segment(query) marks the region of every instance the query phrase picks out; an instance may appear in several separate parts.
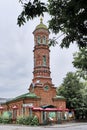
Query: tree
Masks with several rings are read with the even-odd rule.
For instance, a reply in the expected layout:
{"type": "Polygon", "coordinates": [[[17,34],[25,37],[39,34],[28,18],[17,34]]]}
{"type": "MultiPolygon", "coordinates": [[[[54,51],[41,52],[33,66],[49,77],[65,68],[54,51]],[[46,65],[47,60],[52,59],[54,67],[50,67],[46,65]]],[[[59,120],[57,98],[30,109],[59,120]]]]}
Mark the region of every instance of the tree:
{"type": "Polygon", "coordinates": [[[19,16],[18,15],[17,23],[19,26],[24,25],[24,22],[25,24],[27,20],[28,21],[34,18],[35,17],[42,15],[43,17],[44,14],[42,13],[47,12],[47,8],[45,4],[46,3],[44,3],[39,0],[33,0],[33,2],[31,2],[31,0],[28,1],[24,0],[19,0],[19,2],[21,2],[23,9],[23,10],[19,16]]]}
{"type": "Polygon", "coordinates": [[[81,89],[81,92],[83,96],[83,102],[82,107],[77,108],[75,109],[75,113],[76,119],[86,119],[87,121],[87,82],[83,82],[84,88],[81,89]]]}
{"type": "Polygon", "coordinates": [[[54,0],[48,0],[49,2],[48,9],[51,16],[51,21],[50,19],[49,24],[50,30],[51,28],[53,32],[58,33],[59,31],[63,32],[64,36],[65,35],[62,41],[61,46],[62,47],[69,47],[70,43],[76,41],[77,44],[78,42],[78,45],[82,46],[82,47],[87,45],[87,36],[86,38],[87,34],[87,1],[83,0],[58,0],[52,1],[54,0]]]}
{"type": "MultiPolygon", "coordinates": [[[[19,26],[23,25],[27,21],[34,18],[35,17],[39,16],[44,14],[44,12],[48,12],[51,17],[51,20],[49,20],[49,28],[56,34],[58,34],[60,30],[61,31],[64,37],[60,45],[62,46],[60,47],[69,47],[70,43],[74,43],[74,41],[81,47],[83,47],[87,45],[87,1],[85,0],[58,0],[52,1],[54,0],[48,0],[48,4],[44,4],[46,3],[39,1],[41,0],[33,0],[33,2],[30,1],[32,0],[29,0],[27,3],[26,0],[19,0],[19,2],[21,2],[23,7],[23,11],[21,13],[18,18],[18,24],[19,26]]],[[[56,43],[56,39],[52,39],[54,40],[51,40],[51,44],[55,44],[56,43]]]]}
{"type": "Polygon", "coordinates": [[[74,67],[78,68],[77,69],[77,71],[78,75],[82,77],[86,80],[87,80],[87,47],[85,48],[80,48],[79,52],[76,52],[74,55],[74,59],[73,63],[74,67]]]}
{"type": "Polygon", "coordinates": [[[69,72],[64,79],[63,83],[62,84],[58,89],[57,87],[57,94],[61,96],[64,96],[66,98],[66,102],[67,108],[71,109],[73,108],[74,110],[76,119],[86,119],[87,121],[87,82],[80,82],[80,80],[76,74],[76,73],[69,72]]]}
{"type": "Polygon", "coordinates": [[[87,109],[87,81],[85,81],[83,82],[84,88],[82,89],[81,90],[82,95],[83,93],[84,105],[87,109]]]}
{"type": "Polygon", "coordinates": [[[67,73],[67,74],[63,81],[62,85],[58,88],[57,89],[57,94],[65,97],[66,98],[66,102],[67,108],[74,109],[82,107],[84,104],[82,92],[82,90],[81,92],[82,88],[84,88],[83,84],[79,81],[79,79],[75,73],[71,72],[67,73]]]}

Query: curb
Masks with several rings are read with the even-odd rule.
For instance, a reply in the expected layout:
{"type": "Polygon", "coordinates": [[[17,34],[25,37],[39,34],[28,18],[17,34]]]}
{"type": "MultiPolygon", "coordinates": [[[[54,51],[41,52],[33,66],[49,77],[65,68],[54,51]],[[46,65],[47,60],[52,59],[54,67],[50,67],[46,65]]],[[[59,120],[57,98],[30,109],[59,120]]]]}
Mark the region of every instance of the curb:
{"type": "Polygon", "coordinates": [[[74,126],[87,125],[87,122],[83,123],[73,123],[61,124],[54,124],[56,125],[52,124],[54,125],[44,126],[46,128],[62,128],[71,127],[72,126],[73,127],[74,126]]]}

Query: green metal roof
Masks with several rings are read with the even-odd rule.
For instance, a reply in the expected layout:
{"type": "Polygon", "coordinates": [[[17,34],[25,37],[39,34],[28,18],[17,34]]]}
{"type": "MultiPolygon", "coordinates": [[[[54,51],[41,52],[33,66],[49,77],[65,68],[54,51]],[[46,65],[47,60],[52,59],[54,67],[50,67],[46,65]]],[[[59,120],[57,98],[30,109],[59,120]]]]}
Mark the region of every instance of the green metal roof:
{"type": "Polygon", "coordinates": [[[24,98],[28,97],[29,98],[33,98],[37,97],[35,93],[26,93],[24,94],[19,96],[14,99],[24,98]]]}
{"type": "Polygon", "coordinates": [[[36,26],[36,29],[41,29],[42,28],[48,30],[47,26],[44,24],[43,25],[42,17],[40,20],[40,24],[36,26]]]}
{"type": "Polygon", "coordinates": [[[26,93],[24,94],[23,94],[12,99],[13,100],[7,101],[10,102],[15,101],[20,99],[29,98],[40,98],[34,93],[26,93]]]}
{"type": "Polygon", "coordinates": [[[53,98],[56,99],[65,99],[65,97],[61,96],[57,96],[57,95],[53,98]]]}

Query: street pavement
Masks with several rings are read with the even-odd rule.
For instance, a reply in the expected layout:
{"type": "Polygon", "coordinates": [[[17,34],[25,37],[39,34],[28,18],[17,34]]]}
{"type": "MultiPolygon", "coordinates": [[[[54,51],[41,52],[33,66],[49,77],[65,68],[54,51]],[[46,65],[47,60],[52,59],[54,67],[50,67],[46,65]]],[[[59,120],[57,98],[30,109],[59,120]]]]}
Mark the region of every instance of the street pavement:
{"type": "Polygon", "coordinates": [[[58,124],[54,125],[40,126],[26,126],[12,125],[4,125],[0,124],[0,130],[87,130],[87,123],[68,123],[66,124],[58,124]]]}

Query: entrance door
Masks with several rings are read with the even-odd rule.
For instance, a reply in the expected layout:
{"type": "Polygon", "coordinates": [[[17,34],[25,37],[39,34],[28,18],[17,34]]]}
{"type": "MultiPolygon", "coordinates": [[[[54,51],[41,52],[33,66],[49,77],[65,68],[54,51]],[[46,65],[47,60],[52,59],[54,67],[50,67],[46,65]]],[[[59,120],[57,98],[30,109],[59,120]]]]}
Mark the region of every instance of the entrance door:
{"type": "Polygon", "coordinates": [[[61,112],[58,112],[57,115],[58,124],[62,123],[61,122],[61,112]]]}
{"type": "Polygon", "coordinates": [[[45,126],[47,123],[47,114],[44,110],[42,113],[42,121],[45,126]]]}

